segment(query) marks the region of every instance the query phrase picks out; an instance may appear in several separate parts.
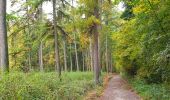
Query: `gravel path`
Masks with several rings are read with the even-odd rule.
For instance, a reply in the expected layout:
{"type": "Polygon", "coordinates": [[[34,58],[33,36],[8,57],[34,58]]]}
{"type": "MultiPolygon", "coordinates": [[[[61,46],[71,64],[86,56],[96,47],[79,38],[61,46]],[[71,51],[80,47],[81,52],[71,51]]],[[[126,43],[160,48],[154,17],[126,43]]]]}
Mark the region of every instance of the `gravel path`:
{"type": "Polygon", "coordinates": [[[109,81],[108,85],[104,91],[103,95],[97,100],[142,100],[131,88],[128,84],[124,79],[122,79],[120,75],[113,75],[112,79],[109,81]]]}

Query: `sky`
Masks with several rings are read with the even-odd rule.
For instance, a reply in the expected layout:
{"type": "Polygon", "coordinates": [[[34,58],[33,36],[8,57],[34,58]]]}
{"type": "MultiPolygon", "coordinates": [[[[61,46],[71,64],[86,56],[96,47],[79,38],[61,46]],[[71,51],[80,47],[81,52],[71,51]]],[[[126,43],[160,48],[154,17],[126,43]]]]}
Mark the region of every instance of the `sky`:
{"type": "Polygon", "coordinates": [[[120,11],[124,11],[125,9],[124,4],[125,3],[121,2],[117,5],[117,10],[120,11]]]}
{"type": "MultiPolygon", "coordinates": [[[[52,10],[52,3],[50,2],[46,2],[44,3],[43,4],[43,11],[46,15],[47,13],[47,18],[50,19],[52,18],[52,14],[51,16],[52,10]]],[[[14,5],[16,6],[11,7],[11,0],[7,0],[7,12],[10,13],[10,12],[19,10],[19,9],[21,5],[21,4],[17,3],[17,4],[14,5]]],[[[118,11],[124,11],[125,8],[123,6],[123,2],[120,2],[116,7],[118,11]]],[[[26,0],[21,0],[21,3],[22,3],[26,0]]],[[[22,14],[23,13],[25,12],[20,12],[21,16],[22,14]]],[[[73,4],[76,5],[76,3],[73,4]]]]}

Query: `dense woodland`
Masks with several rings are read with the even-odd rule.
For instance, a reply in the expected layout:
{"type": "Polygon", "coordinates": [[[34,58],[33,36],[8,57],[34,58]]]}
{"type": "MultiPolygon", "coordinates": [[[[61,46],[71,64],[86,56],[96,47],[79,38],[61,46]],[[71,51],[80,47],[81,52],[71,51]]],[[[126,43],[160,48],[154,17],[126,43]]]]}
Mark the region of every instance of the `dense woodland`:
{"type": "Polygon", "coordinates": [[[109,73],[119,73],[126,79],[130,81],[130,83],[143,98],[147,100],[170,100],[170,85],[168,85],[170,82],[170,0],[10,0],[8,2],[5,0],[0,0],[0,66],[1,70],[0,75],[0,99],[5,100],[13,100],[18,99],[25,100],[39,99],[46,100],[73,100],[82,99],[86,92],[92,89],[101,88],[103,83],[103,76],[109,73]],[[44,9],[50,9],[43,6],[48,3],[51,4],[52,11],[48,14],[44,13],[44,9]],[[10,7],[17,6],[17,8],[7,13],[7,4],[10,1],[10,7]],[[119,5],[122,5],[121,11],[119,5]]]}

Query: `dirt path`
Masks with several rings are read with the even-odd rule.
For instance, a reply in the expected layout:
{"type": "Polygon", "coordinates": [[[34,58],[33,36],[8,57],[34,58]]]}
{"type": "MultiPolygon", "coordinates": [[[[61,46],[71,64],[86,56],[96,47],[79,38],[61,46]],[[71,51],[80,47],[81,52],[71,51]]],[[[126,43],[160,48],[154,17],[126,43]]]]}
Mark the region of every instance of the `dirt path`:
{"type": "Polygon", "coordinates": [[[120,75],[114,75],[110,81],[109,81],[108,85],[104,91],[103,95],[97,100],[142,100],[131,88],[126,81],[122,79],[120,75]]]}

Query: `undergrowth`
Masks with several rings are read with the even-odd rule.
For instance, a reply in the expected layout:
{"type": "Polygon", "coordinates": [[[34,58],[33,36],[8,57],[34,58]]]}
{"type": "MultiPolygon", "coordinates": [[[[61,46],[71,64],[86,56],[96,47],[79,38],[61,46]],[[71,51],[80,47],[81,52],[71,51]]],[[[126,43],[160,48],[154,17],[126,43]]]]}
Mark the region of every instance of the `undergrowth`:
{"type": "Polygon", "coordinates": [[[46,100],[78,100],[83,98],[83,97],[87,92],[95,87],[93,79],[93,75],[92,72],[79,72],[63,73],[62,76],[62,81],[59,80],[57,73],[53,72],[47,73],[36,73],[38,72],[31,73],[27,73],[27,74],[19,72],[14,72],[16,73],[11,73],[7,75],[3,76],[0,76],[0,100],[46,100]]]}
{"type": "Polygon", "coordinates": [[[134,88],[144,100],[170,100],[170,85],[166,84],[148,84],[145,82],[141,80],[133,79],[129,81],[132,85],[134,88]]]}

